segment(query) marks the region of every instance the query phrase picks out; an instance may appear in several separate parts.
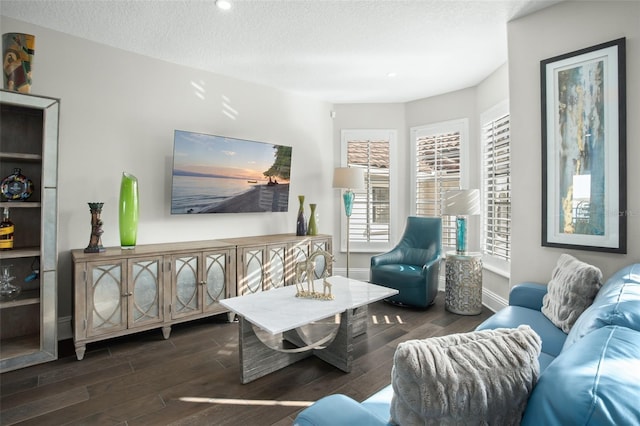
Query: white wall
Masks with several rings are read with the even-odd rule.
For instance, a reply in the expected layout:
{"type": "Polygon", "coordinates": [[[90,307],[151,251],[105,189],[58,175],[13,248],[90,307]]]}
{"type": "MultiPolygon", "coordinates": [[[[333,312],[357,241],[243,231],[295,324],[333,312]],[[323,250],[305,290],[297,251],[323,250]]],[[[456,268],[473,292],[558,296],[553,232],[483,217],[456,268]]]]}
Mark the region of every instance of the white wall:
{"type": "Polygon", "coordinates": [[[640,261],[640,194],[636,183],[640,181],[640,168],[636,167],[640,154],[640,78],[640,3],[624,1],[591,1],[587,2],[564,2],[508,24],[509,67],[511,119],[513,203],[512,207],[513,233],[513,254],[511,268],[512,285],[524,280],[547,283],[560,253],[567,252],[602,269],[605,279],[625,265],[640,261]],[[540,61],[558,55],[626,36],[627,84],[627,173],[628,219],[627,228],[628,254],[624,255],[541,247],[541,146],[540,61]]]}
{"type": "MultiPolygon", "coordinates": [[[[467,188],[479,188],[479,157],[480,153],[479,138],[479,113],[476,106],[476,88],[472,87],[438,96],[417,100],[406,104],[406,120],[408,129],[419,126],[465,118],[468,119],[469,131],[469,141],[467,157],[469,168],[466,172],[468,181],[467,188]]],[[[469,251],[477,251],[479,246],[479,238],[477,222],[476,218],[470,218],[469,222],[470,226],[468,238],[469,251]]],[[[410,157],[409,152],[411,141],[407,140],[407,162],[410,157]]],[[[410,170],[405,171],[409,174],[410,170]]]]}
{"type": "Polygon", "coordinates": [[[104,232],[102,239],[105,246],[119,246],[117,207],[121,172],[126,171],[138,176],[140,192],[140,220],[138,244],[295,232],[298,193],[306,195],[306,203],[318,203],[319,233],[332,233],[337,194],[330,188],[334,163],[330,104],[290,94],[273,89],[141,56],[7,18],[1,17],[2,32],[23,32],[36,35],[32,93],[61,98],[59,148],[59,317],[71,316],[72,294],[70,250],[88,246],[90,231],[90,218],[87,202],[100,201],[105,203],[103,210],[104,232]],[[174,129],[178,129],[250,139],[293,146],[289,213],[216,214],[171,216],[170,212],[171,172],[174,129]]]}

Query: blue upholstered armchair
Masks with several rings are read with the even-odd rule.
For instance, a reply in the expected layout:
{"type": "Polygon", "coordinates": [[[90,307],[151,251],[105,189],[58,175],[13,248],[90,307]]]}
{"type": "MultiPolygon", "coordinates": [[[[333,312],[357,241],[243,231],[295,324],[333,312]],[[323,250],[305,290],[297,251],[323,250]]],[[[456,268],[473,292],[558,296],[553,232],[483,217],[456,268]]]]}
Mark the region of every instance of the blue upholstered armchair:
{"type": "Polygon", "coordinates": [[[399,290],[398,294],[387,300],[391,302],[418,307],[426,308],[434,302],[438,288],[438,278],[440,267],[442,228],[441,219],[434,217],[418,217],[410,216],[407,220],[405,231],[399,243],[389,252],[371,257],[370,282],[399,290]]]}

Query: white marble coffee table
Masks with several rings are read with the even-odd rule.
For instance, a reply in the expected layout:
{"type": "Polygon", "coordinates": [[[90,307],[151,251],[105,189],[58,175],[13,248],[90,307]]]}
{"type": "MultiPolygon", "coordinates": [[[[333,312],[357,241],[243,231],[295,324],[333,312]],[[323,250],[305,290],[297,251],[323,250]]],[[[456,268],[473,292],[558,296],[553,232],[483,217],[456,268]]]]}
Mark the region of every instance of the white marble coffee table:
{"type": "MultiPolygon", "coordinates": [[[[336,299],[330,301],[295,297],[296,287],[292,285],[263,292],[221,300],[221,304],[239,316],[239,349],[242,383],[249,382],[312,355],[316,356],[346,372],[351,371],[353,330],[353,320],[357,313],[358,308],[362,308],[373,302],[381,300],[397,294],[397,290],[338,276],[332,276],[327,279],[332,285],[332,292],[336,299]],[[316,322],[320,322],[317,328],[324,330],[324,335],[319,337],[311,337],[307,329],[316,322]],[[266,334],[271,337],[266,339],[259,334],[266,334]]],[[[322,291],[322,278],[314,282],[316,289],[322,291]]]]}

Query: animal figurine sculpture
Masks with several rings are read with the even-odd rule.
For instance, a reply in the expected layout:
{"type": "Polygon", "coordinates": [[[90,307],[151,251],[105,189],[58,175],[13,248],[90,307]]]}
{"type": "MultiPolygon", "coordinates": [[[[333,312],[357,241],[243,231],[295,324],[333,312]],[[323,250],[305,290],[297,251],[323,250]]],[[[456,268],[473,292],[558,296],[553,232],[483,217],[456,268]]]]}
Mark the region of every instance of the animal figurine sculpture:
{"type": "Polygon", "coordinates": [[[329,263],[334,261],[333,255],[324,250],[318,250],[313,253],[305,260],[297,263],[295,267],[296,285],[296,297],[320,299],[323,300],[333,300],[332,289],[331,283],[327,279],[329,276],[329,263]],[[323,293],[315,292],[314,281],[316,274],[317,264],[319,255],[323,257],[325,262],[322,274],[319,278],[323,278],[323,293]],[[307,281],[307,289],[304,288],[304,281],[307,281]]]}

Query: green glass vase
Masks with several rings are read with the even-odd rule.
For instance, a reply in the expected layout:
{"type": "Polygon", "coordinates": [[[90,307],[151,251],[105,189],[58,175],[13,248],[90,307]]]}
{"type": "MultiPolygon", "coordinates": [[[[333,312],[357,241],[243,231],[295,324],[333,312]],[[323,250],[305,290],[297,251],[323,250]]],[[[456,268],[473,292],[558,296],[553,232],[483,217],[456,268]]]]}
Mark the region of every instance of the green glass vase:
{"type": "Polygon", "coordinates": [[[315,204],[310,203],[309,205],[310,209],[310,216],[307,229],[307,235],[312,236],[314,236],[318,234],[317,224],[316,217],[316,209],[317,205],[315,204]]]}
{"type": "Polygon", "coordinates": [[[134,249],[136,244],[139,213],[139,205],[138,182],[137,178],[129,173],[123,172],[120,190],[119,217],[119,227],[121,248],[126,249],[134,249]]]}

